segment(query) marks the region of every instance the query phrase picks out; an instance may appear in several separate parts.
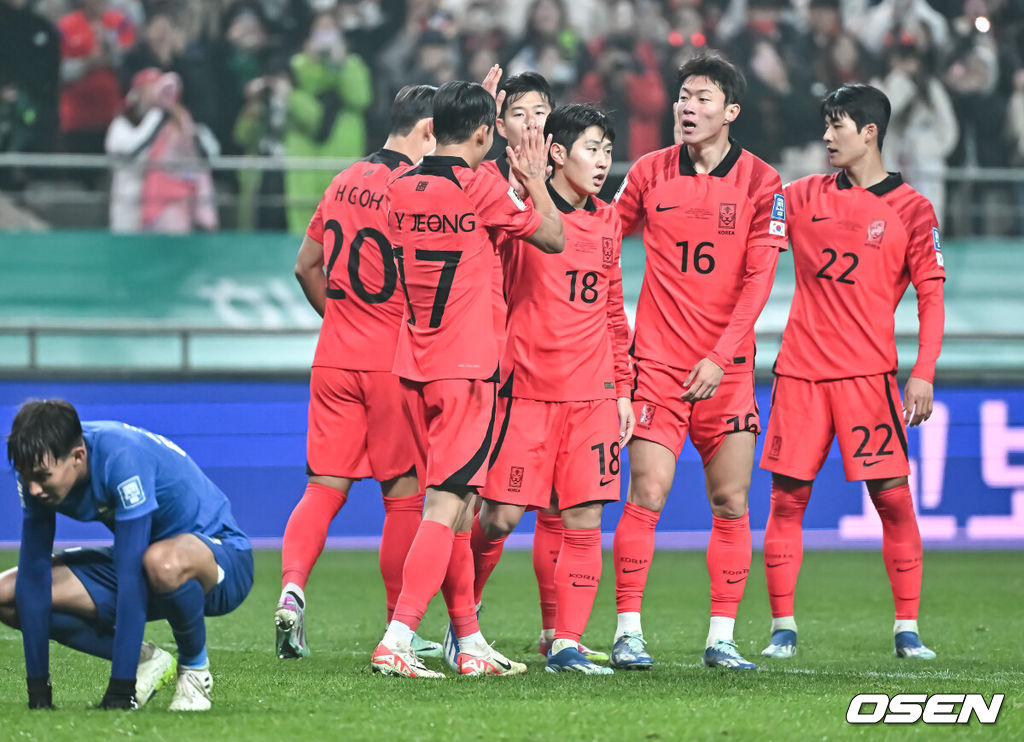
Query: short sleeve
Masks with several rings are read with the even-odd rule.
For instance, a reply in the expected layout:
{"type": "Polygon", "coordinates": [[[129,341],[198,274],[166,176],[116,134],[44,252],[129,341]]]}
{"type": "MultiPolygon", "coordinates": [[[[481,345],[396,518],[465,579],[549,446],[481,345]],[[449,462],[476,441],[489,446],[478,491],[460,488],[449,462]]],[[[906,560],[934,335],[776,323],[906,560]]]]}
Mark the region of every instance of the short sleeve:
{"type": "Polygon", "coordinates": [[[646,180],[643,176],[646,161],[642,159],[635,163],[628,172],[613,200],[614,206],[619,217],[623,236],[634,233],[639,227],[644,218],[644,192],[646,188],[646,180]]]}
{"type": "Polygon", "coordinates": [[[477,216],[492,233],[494,228],[499,229],[514,237],[529,237],[539,226],[542,220],[541,214],[534,209],[532,205],[520,199],[512,186],[506,181],[488,171],[478,171],[468,187],[468,193],[476,209],[477,216]]]}
{"type": "Polygon", "coordinates": [[[137,451],[130,449],[123,449],[107,459],[104,465],[103,480],[104,495],[115,511],[115,520],[130,520],[154,512],[158,506],[155,489],[156,463],[153,458],[140,455],[137,451]]]}
{"type": "Polygon", "coordinates": [[[306,231],[307,236],[319,243],[322,244],[324,240],[323,200],[318,205],[310,221],[306,231]]]}
{"type": "Polygon", "coordinates": [[[907,261],[912,283],[916,286],[924,281],[935,278],[945,279],[944,261],[941,249],[941,237],[935,213],[930,203],[922,197],[914,203],[914,207],[909,216],[908,230],[909,238],[907,249],[907,261]]]}
{"type": "Polygon", "coordinates": [[[787,205],[780,177],[774,169],[766,168],[751,189],[754,211],[748,236],[748,245],[769,246],[784,252],[788,247],[787,205]]]}

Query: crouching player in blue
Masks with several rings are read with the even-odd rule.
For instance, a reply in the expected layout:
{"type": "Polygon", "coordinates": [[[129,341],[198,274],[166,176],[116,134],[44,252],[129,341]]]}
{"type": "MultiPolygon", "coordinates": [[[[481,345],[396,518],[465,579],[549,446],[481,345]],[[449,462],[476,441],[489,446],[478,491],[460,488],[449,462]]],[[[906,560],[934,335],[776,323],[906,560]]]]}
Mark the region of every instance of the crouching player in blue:
{"type": "Polygon", "coordinates": [[[0,574],[0,621],[22,631],[30,708],[53,708],[49,675],[49,638],[77,650],[112,660],[111,677],[100,708],[129,709],[141,707],[164,681],[173,677],[174,659],[166,652],[143,640],[146,620],[167,619],[178,647],[177,687],[169,710],[192,711],[209,710],[212,678],[207,657],[204,615],[222,615],[235,609],[247,595],[254,579],[251,543],[236,525],[226,496],[177,445],[162,436],[116,421],[81,422],[73,405],[60,399],[24,403],[14,418],[8,442],[8,459],[17,472],[24,519],[18,567],[0,574]],[[57,512],[80,521],[101,521],[114,532],[113,548],[69,549],[51,556],[57,512]]]}

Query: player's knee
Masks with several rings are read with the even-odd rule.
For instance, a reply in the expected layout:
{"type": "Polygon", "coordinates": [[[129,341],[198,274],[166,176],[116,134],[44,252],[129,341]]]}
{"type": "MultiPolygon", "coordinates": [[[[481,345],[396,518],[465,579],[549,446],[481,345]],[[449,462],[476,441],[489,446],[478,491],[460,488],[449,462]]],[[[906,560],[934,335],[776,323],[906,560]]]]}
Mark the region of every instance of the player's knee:
{"type": "Polygon", "coordinates": [[[741,518],[747,511],[747,493],[745,489],[723,489],[725,490],[714,491],[709,494],[709,500],[712,512],[717,517],[730,519],[741,518]]]}
{"type": "Polygon", "coordinates": [[[143,565],[149,585],[155,592],[162,593],[173,591],[184,582],[183,564],[178,554],[166,545],[158,543],[149,547],[143,556],[143,565]]]}
{"type": "Polygon", "coordinates": [[[497,539],[505,537],[513,531],[519,520],[504,515],[500,513],[494,514],[493,512],[486,517],[481,514],[480,521],[481,529],[489,539],[497,539]]]}
{"type": "Polygon", "coordinates": [[[12,568],[0,574],[0,622],[12,627],[18,628],[17,614],[15,592],[16,576],[17,568],[12,568]]]}
{"type": "Polygon", "coordinates": [[[628,502],[654,512],[660,512],[664,506],[670,484],[667,488],[664,483],[659,477],[651,476],[642,476],[631,479],[629,487],[628,502]]]}

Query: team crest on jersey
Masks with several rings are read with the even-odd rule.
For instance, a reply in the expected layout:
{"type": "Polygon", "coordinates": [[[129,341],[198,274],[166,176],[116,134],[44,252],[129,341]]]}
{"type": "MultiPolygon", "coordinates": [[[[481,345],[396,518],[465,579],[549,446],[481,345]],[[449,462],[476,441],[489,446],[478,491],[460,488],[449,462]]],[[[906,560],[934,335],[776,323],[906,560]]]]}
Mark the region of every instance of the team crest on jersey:
{"type": "Polygon", "coordinates": [[[524,471],[524,467],[518,466],[511,467],[508,483],[508,491],[518,493],[521,489],[523,483],[524,471]]]}
{"type": "Polygon", "coordinates": [[[778,459],[781,452],[782,440],[781,436],[773,436],[772,439],[767,458],[778,459]]]}
{"type": "Polygon", "coordinates": [[[641,408],[639,417],[637,421],[637,426],[645,428],[649,428],[653,421],[657,409],[656,405],[648,403],[644,403],[641,408]]]}
{"type": "Polygon", "coordinates": [[[777,193],[773,195],[773,204],[770,219],[785,222],[786,220],[786,214],[785,199],[783,194],[777,193]]]}
{"type": "Polygon", "coordinates": [[[420,192],[425,191],[429,182],[425,180],[421,180],[416,183],[415,191],[420,192]]]}
{"type": "Polygon", "coordinates": [[[605,269],[610,268],[614,261],[613,241],[611,237],[602,237],[602,264],[605,269]]]}
{"type": "Polygon", "coordinates": [[[877,246],[881,244],[885,233],[886,223],[884,220],[875,220],[870,223],[867,229],[867,236],[866,243],[877,246]]]}
{"type": "Polygon", "coordinates": [[[146,498],[139,476],[134,476],[117,485],[117,491],[124,509],[132,509],[142,504],[146,498]]]}
{"type": "Polygon", "coordinates": [[[731,233],[735,230],[737,215],[736,203],[721,203],[719,207],[718,228],[720,233],[731,233]]]}

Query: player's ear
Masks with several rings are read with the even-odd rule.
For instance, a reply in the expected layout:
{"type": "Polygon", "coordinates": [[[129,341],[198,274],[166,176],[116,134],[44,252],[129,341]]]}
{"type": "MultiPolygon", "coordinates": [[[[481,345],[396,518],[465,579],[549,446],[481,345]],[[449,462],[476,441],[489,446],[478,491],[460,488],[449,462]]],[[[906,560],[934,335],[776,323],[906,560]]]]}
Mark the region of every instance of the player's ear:
{"type": "Polygon", "coordinates": [[[433,117],[429,118],[425,118],[418,122],[417,126],[422,126],[422,135],[424,140],[430,140],[434,139],[433,117]]]}
{"type": "Polygon", "coordinates": [[[877,142],[878,129],[876,123],[866,123],[861,131],[864,137],[865,143],[877,142]]]}
{"type": "Polygon", "coordinates": [[[87,451],[84,442],[72,448],[68,455],[72,462],[77,465],[87,461],[87,451]]]}
{"type": "Polygon", "coordinates": [[[503,119],[500,115],[496,120],[496,129],[498,134],[507,140],[506,127],[503,119]]]}
{"type": "Polygon", "coordinates": [[[569,154],[563,144],[555,142],[551,144],[550,156],[556,165],[564,167],[566,161],[569,154]]]}
{"type": "Polygon", "coordinates": [[[483,146],[487,143],[490,136],[491,128],[489,125],[480,125],[475,132],[473,139],[479,146],[483,146]]]}
{"type": "Polygon", "coordinates": [[[725,118],[726,122],[731,124],[733,122],[738,118],[740,111],[740,105],[737,103],[727,104],[725,108],[725,118]]]}

